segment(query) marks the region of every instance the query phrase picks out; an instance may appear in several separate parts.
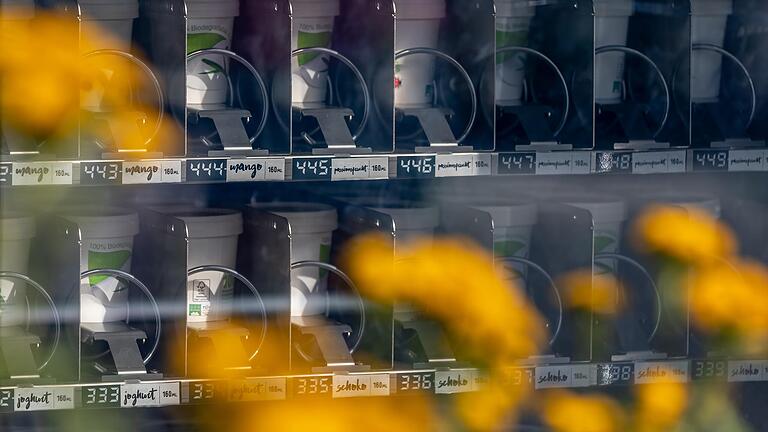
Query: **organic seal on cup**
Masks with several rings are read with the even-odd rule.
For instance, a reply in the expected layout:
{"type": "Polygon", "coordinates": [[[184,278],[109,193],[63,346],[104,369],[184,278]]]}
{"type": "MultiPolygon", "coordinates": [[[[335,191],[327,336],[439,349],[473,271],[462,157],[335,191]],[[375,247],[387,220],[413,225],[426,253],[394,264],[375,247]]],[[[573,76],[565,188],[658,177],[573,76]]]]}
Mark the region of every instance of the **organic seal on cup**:
{"type": "MultiPolygon", "coordinates": [[[[186,0],[187,16],[187,53],[212,48],[229,49],[231,45],[234,20],[239,14],[239,0],[186,0]]],[[[187,105],[222,105],[226,103],[228,87],[227,65],[225,57],[218,55],[205,55],[191,60],[187,67],[187,105]]]]}
{"type": "MultiPolygon", "coordinates": [[[[508,47],[524,47],[528,45],[528,35],[531,21],[535,14],[535,7],[529,5],[528,0],[496,0],[496,45],[497,49],[508,47]]],[[[498,105],[509,106],[516,106],[522,104],[525,70],[526,54],[521,52],[507,52],[496,55],[496,73],[495,100],[498,105]]]]}
{"type": "MultiPolygon", "coordinates": [[[[27,275],[31,240],[35,235],[35,225],[34,218],[16,213],[6,212],[0,214],[0,271],[7,271],[27,275]]],[[[24,325],[24,321],[26,314],[26,283],[12,279],[0,278],[0,327],[24,325]]]]}
{"type": "MultiPolygon", "coordinates": [[[[159,210],[182,220],[186,226],[188,243],[187,252],[187,270],[206,265],[216,265],[234,269],[236,265],[238,238],[243,231],[243,222],[241,212],[232,210],[207,208],[203,209],[190,208],[185,209],[171,208],[159,210]]],[[[216,271],[203,271],[190,276],[187,282],[187,323],[198,323],[227,320],[231,317],[234,283],[232,276],[216,271]]]]}
{"type": "MultiPolygon", "coordinates": [[[[707,44],[723,48],[728,18],[733,13],[733,0],[691,0],[691,44],[707,44]]],[[[691,98],[694,103],[708,103],[717,102],[719,98],[723,56],[716,52],[705,50],[693,50],[691,64],[691,98]]]]}
{"type": "MultiPolygon", "coordinates": [[[[130,272],[133,249],[134,236],[139,233],[139,220],[137,214],[128,210],[116,208],[89,208],[85,207],[71,212],[65,212],[64,218],[76,224],[79,228],[81,244],[80,251],[80,272],[97,269],[112,269],[130,272]]],[[[80,292],[80,319],[82,323],[100,323],[125,321],[127,317],[128,287],[126,283],[108,275],[92,275],[81,283],[80,292]]]]}
{"type": "MultiPolygon", "coordinates": [[[[329,263],[330,258],[332,235],[338,225],[336,209],[328,205],[312,203],[286,203],[250,204],[255,208],[273,213],[287,219],[290,228],[291,246],[291,262],[310,261],[329,263]]],[[[291,271],[291,317],[322,315],[326,313],[327,292],[327,271],[311,266],[296,269],[291,271]]]]}
{"type": "MultiPolygon", "coordinates": [[[[436,49],[438,45],[439,31],[441,21],[446,15],[446,5],[444,0],[395,0],[396,31],[395,36],[395,53],[404,49],[419,47],[436,49]]],[[[434,95],[435,56],[418,54],[398,59],[395,65],[395,106],[402,108],[432,106],[434,95]]]]}
{"type": "MultiPolygon", "coordinates": [[[[326,48],[330,47],[335,18],[340,12],[339,0],[291,0],[292,18],[291,49],[319,47],[326,48]]],[[[292,61],[292,103],[304,106],[321,106],[325,104],[327,89],[327,79],[330,56],[312,52],[308,52],[294,57],[292,61]]]]}
{"type": "MultiPolygon", "coordinates": [[[[595,20],[595,47],[597,48],[614,45],[625,46],[627,41],[629,24],[629,18],[633,13],[633,0],[594,0],[595,20]]],[[[606,52],[595,57],[595,101],[599,104],[616,104],[621,103],[625,65],[625,54],[621,52],[606,52]]]]}

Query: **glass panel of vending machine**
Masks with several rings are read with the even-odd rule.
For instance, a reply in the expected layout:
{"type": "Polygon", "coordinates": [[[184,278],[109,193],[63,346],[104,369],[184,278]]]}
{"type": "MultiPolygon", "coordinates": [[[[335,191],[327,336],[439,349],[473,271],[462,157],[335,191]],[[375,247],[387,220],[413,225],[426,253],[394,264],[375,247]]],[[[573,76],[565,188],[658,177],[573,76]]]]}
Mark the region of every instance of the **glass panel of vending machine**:
{"type": "Polygon", "coordinates": [[[768,431],[768,185],[768,70],[768,2],[753,0],[0,0],[0,431],[154,430],[159,431],[401,431],[768,431]]]}

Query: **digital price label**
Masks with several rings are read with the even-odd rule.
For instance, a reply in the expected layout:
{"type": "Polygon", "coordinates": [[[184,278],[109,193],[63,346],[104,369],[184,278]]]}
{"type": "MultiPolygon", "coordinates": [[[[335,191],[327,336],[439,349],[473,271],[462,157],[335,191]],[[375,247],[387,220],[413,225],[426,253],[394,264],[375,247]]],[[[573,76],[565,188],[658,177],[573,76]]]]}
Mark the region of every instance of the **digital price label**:
{"type": "Polygon", "coordinates": [[[435,177],[436,167],[436,156],[398,156],[396,160],[396,170],[397,178],[431,178],[435,177]]]}
{"type": "Polygon", "coordinates": [[[85,185],[114,185],[122,183],[122,171],[123,163],[119,161],[114,161],[104,162],[100,161],[92,162],[84,161],[80,163],[80,184],[85,185]]]}
{"type": "Polygon", "coordinates": [[[596,385],[601,386],[615,386],[628,385],[633,383],[635,367],[633,363],[608,363],[604,364],[598,364],[596,367],[596,385]]]}
{"type": "Polygon", "coordinates": [[[0,413],[6,413],[14,411],[14,389],[0,389],[0,413]]]}
{"type": "Polygon", "coordinates": [[[225,182],[227,179],[227,159],[188,159],[186,162],[186,167],[185,171],[186,175],[186,182],[225,182]]]}
{"type": "Polygon", "coordinates": [[[333,384],[333,376],[301,376],[291,378],[291,395],[295,398],[318,397],[331,397],[333,384]]]}
{"type": "Polygon", "coordinates": [[[535,372],[534,368],[512,368],[505,371],[505,376],[504,385],[513,386],[528,386],[533,385],[534,382],[535,372]]]}
{"type": "Polygon", "coordinates": [[[292,180],[331,180],[332,174],[332,158],[328,157],[321,157],[319,158],[292,158],[291,160],[292,180]]]}
{"type": "Polygon", "coordinates": [[[121,385],[100,385],[98,386],[85,386],[81,388],[81,405],[86,408],[97,407],[121,407],[121,385]]]}
{"type": "Polygon", "coordinates": [[[226,383],[219,381],[191,381],[182,383],[181,396],[181,404],[196,404],[218,402],[222,402],[226,400],[226,383]]]}
{"type": "Polygon", "coordinates": [[[693,172],[702,171],[728,171],[729,165],[729,154],[728,150],[693,150],[691,160],[693,172]]]}
{"type": "Polygon", "coordinates": [[[398,393],[425,392],[435,392],[435,372],[408,372],[406,373],[401,373],[397,374],[397,381],[396,392],[398,393]]]}
{"type": "Polygon", "coordinates": [[[0,163],[0,186],[5,185],[11,185],[12,179],[12,167],[13,169],[12,163],[0,163]]]}
{"type": "Polygon", "coordinates": [[[723,360],[692,360],[691,365],[691,380],[722,380],[726,379],[727,367],[727,361],[723,360]]]}
{"type": "Polygon", "coordinates": [[[535,174],[537,157],[536,153],[526,152],[516,152],[512,153],[498,153],[497,174],[503,175],[535,174]]]}
{"type": "Polygon", "coordinates": [[[630,152],[599,151],[595,153],[595,173],[631,173],[633,169],[633,154],[630,152]]]}

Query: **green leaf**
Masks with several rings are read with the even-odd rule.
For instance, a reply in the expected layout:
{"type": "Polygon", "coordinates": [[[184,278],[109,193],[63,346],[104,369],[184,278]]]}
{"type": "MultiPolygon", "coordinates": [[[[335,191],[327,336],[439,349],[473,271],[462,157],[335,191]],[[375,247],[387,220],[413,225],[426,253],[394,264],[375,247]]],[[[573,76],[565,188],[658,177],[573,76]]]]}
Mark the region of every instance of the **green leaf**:
{"type": "Polygon", "coordinates": [[[195,33],[187,35],[187,54],[196,51],[209,48],[213,48],[221,42],[227,39],[225,36],[217,33],[195,33]]]}
{"type": "MultiPolygon", "coordinates": [[[[94,269],[113,269],[122,270],[124,266],[131,257],[131,250],[119,250],[121,251],[105,252],[88,251],[88,266],[89,270],[94,269]]],[[[89,281],[91,285],[97,284],[109,278],[111,276],[103,275],[94,275],[89,277],[89,281]]]]}

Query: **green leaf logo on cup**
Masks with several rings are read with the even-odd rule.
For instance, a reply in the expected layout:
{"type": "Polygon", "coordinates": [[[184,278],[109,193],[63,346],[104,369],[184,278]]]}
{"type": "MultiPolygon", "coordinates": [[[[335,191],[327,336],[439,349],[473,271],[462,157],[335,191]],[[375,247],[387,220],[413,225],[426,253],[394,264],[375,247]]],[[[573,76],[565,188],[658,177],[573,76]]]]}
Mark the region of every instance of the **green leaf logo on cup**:
{"type": "MultiPolygon", "coordinates": [[[[186,0],[187,14],[187,54],[192,52],[210,48],[229,49],[231,45],[234,20],[239,14],[239,0],[186,0]]],[[[187,104],[194,105],[217,105],[226,103],[228,88],[227,61],[222,55],[206,55],[192,59],[188,64],[186,77],[187,85],[187,104]]]]}
{"type": "MultiPolygon", "coordinates": [[[[70,212],[65,212],[64,218],[76,224],[79,228],[81,245],[80,260],[80,272],[98,269],[110,269],[130,272],[134,238],[139,232],[138,214],[126,209],[102,207],[84,207],[70,212]]],[[[88,278],[87,283],[82,283],[80,289],[80,323],[101,323],[123,321],[127,319],[128,303],[128,291],[126,283],[110,276],[102,275],[95,275],[88,278]]]]}
{"type": "MultiPolygon", "coordinates": [[[[339,0],[291,0],[292,16],[291,50],[316,47],[330,48],[335,17],[339,15],[340,9],[339,0]]],[[[292,103],[307,106],[324,104],[327,92],[327,79],[330,59],[329,55],[314,52],[297,55],[291,66],[292,103]]]]}

